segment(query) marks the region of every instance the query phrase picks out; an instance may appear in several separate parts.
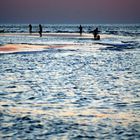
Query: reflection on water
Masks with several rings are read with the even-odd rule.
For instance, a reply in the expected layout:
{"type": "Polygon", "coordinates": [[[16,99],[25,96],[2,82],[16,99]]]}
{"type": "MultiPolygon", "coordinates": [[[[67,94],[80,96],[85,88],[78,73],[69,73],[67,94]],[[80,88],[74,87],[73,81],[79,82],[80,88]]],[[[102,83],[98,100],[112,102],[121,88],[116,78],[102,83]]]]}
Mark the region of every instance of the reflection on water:
{"type": "MultiPolygon", "coordinates": [[[[86,46],[86,50],[85,47],[54,49],[49,51],[34,53],[1,55],[0,60],[1,64],[0,75],[0,123],[1,121],[0,130],[1,134],[0,135],[1,139],[62,139],[73,139],[77,140],[82,139],[139,139],[140,135],[139,131],[140,127],[139,119],[140,115],[139,111],[140,103],[139,97],[140,89],[140,83],[139,78],[140,74],[139,51],[134,50],[116,51],[102,50],[98,51],[92,50],[92,46],[86,46]]],[[[94,47],[102,46],[98,44],[94,47]]]]}

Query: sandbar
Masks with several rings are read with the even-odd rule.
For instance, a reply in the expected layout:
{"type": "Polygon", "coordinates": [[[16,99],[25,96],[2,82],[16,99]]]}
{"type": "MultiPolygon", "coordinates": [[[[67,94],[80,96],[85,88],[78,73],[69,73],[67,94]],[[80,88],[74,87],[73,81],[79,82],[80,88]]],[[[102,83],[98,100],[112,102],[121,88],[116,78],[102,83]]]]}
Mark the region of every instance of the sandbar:
{"type": "Polygon", "coordinates": [[[21,44],[5,44],[7,45],[0,46],[0,54],[5,53],[9,53],[22,52],[37,51],[42,51],[49,48],[60,48],[64,46],[62,45],[49,45],[51,46],[43,45],[35,45],[21,44]]]}

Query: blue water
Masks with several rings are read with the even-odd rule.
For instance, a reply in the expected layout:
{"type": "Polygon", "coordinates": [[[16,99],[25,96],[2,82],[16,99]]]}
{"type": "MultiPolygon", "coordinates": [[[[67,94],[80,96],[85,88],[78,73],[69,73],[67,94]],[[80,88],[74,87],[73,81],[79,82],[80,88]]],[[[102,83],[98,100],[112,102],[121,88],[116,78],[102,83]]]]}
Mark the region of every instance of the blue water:
{"type": "MultiPolygon", "coordinates": [[[[35,52],[22,52],[7,54],[0,54],[0,139],[4,140],[13,139],[11,140],[19,139],[30,140],[34,139],[51,140],[55,139],[60,140],[75,140],[106,139],[139,140],[140,138],[140,83],[140,38],[139,33],[140,29],[140,25],[99,25],[101,32],[102,30],[101,36],[110,35],[103,38],[99,41],[94,41],[93,39],[85,37],[60,37],[44,36],[40,38],[35,35],[32,36],[28,35],[11,35],[6,36],[2,34],[0,36],[0,40],[1,44],[15,43],[19,44],[23,43],[28,44],[42,44],[46,45],[51,44],[72,44],[76,46],[60,48],[53,48],[35,52]],[[111,33],[112,30],[117,32],[117,34],[111,33]],[[127,35],[122,33],[127,32],[127,35]]],[[[69,32],[73,32],[77,25],[49,25],[50,29],[46,24],[47,29],[54,33],[59,29],[53,28],[58,26],[60,30],[64,30],[69,29],[69,32]]],[[[21,30],[21,25],[1,25],[1,28],[5,29],[7,33],[11,32],[13,26],[13,31],[24,32],[28,32],[25,24],[21,30]]],[[[85,25],[88,30],[91,25],[85,25]]]]}

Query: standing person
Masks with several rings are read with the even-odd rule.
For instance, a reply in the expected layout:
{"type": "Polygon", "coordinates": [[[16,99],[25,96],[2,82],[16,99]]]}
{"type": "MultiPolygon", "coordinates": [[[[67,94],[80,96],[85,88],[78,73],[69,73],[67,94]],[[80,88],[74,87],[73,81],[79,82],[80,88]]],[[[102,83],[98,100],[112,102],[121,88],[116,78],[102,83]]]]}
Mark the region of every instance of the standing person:
{"type": "Polygon", "coordinates": [[[33,25],[29,24],[29,32],[31,35],[32,31],[32,26],[33,25]]]}
{"type": "Polygon", "coordinates": [[[95,39],[97,39],[99,35],[98,36],[99,31],[97,27],[93,32],[94,38],[95,39]]]}
{"type": "Polygon", "coordinates": [[[80,24],[79,31],[80,29],[80,36],[82,36],[83,28],[80,24]]]}
{"type": "Polygon", "coordinates": [[[42,36],[42,26],[43,25],[39,24],[39,32],[41,38],[42,36]]]}

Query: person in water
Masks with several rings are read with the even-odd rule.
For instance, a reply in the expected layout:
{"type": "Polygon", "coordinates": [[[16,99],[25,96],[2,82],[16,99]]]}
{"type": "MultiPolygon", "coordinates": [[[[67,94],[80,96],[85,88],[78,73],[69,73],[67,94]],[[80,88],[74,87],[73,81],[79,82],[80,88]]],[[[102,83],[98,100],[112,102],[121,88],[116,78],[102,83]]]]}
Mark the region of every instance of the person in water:
{"type": "Polygon", "coordinates": [[[31,35],[32,31],[32,26],[33,25],[29,24],[29,32],[31,35]]]}
{"type": "Polygon", "coordinates": [[[100,40],[100,36],[99,33],[98,35],[99,31],[97,27],[93,32],[94,38],[96,40],[100,40]]]}
{"type": "Polygon", "coordinates": [[[80,24],[79,31],[80,29],[80,36],[82,36],[83,28],[80,24]]]}
{"type": "Polygon", "coordinates": [[[41,38],[42,36],[42,26],[43,25],[39,24],[39,34],[41,38]]]}

